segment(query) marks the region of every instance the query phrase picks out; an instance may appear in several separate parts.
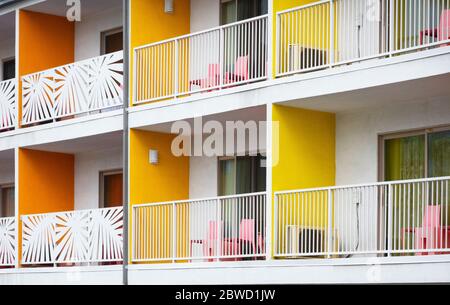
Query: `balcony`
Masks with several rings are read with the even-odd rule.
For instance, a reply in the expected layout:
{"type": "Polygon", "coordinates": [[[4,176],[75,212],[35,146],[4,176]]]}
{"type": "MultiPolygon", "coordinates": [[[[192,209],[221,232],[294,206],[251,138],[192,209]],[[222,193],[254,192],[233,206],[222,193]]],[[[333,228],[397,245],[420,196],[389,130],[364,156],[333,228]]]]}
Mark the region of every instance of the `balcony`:
{"type": "Polygon", "coordinates": [[[202,92],[210,92],[247,84],[266,79],[268,75],[268,15],[262,16],[175,38],[139,47],[134,50],[134,104],[139,104],[191,95],[202,92]]]}
{"type": "Polygon", "coordinates": [[[450,254],[450,235],[449,216],[450,198],[449,193],[450,177],[388,182],[371,184],[281,192],[275,194],[275,213],[274,236],[275,240],[274,257],[279,258],[329,257],[376,256],[392,256],[450,254]]]}
{"type": "Polygon", "coordinates": [[[119,107],[123,104],[123,51],[89,59],[28,75],[22,77],[21,81],[22,91],[22,108],[21,125],[25,126],[74,118],[78,116],[104,112],[119,107]]]}
{"type": "Polygon", "coordinates": [[[109,209],[98,209],[44,214],[26,215],[22,217],[22,266],[29,266],[57,264],[69,265],[67,264],[118,263],[122,262],[123,256],[123,208],[111,208],[109,209]]]}
{"type": "Polygon", "coordinates": [[[16,79],[11,79],[13,80],[8,80],[0,82],[0,131],[8,130],[14,128],[16,125],[16,112],[17,106],[16,91],[16,79]]]}
{"type": "Polygon", "coordinates": [[[231,261],[264,259],[266,254],[265,244],[266,238],[266,193],[250,194],[202,199],[140,205],[133,206],[132,223],[133,240],[132,263],[169,262],[177,263],[184,262],[196,262],[231,261]]]}
{"type": "Polygon", "coordinates": [[[279,77],[345,65],[372,59],[396,56],[403,53],[419,51],[427,48],[450,45],[450,30],[448,23],[450,16],[449,3],[445,0],[424,1],[408,0],[386,0],[369,2],[368,1],[332,0],[325,0],[283,11],[277,12],[276,38],[276,76],[279,77]]]}

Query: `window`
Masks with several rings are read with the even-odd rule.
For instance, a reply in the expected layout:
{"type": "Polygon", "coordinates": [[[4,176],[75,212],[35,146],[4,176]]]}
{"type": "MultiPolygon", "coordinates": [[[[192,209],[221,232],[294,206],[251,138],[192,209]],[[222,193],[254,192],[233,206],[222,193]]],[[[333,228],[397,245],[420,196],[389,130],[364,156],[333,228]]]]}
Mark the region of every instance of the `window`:
{"type": "Polygon", "coordinates": [[[430,129],[390,136],[383,136],[383,177],[385,181],[402,180],[449,176],[450,174],[450,127],[440,128],[430,129]]]}
{"type": "Polygon", "coordinates": [[[0,217],[14,217],[15,215],[15,189],[13,185],[8,185],[10,186],[0,186],[0,217]]]}
{"type": "Polygon", "coordinates": [[[118,207],[123,205],[123,174],[122,170],[113,171],[103,172],[100,173],[100,208],[109,208],[118,207]]]}
{"type": "Polygon", "coordinates": [[[255,17],[262,15],[267,14],[268,9],[268,5],[267,0],[221,0],[221,24],[223,25],[255,17]]]}
{"type": "Polygon", "coordinates": [[[101,53],[102,55],[111,53],[123,50],[123,29],[121,28],[117,28],[119,29],[115,29],[103,32],[101,35],[101,53]]]}
{"type": "Polygon", "coordinates": [[[9,59],[11,60],[7,60],[3,61],[3,80],[6,80],[15,78],[15,59],[9,59]]]}
{"type": "Polygon", "coordinates": [[[266,176],[265,159],[261,156],[245,156],[241,157],[219,158],[219,196],[242,194],[265,191],[266,187],[266,176]]]}

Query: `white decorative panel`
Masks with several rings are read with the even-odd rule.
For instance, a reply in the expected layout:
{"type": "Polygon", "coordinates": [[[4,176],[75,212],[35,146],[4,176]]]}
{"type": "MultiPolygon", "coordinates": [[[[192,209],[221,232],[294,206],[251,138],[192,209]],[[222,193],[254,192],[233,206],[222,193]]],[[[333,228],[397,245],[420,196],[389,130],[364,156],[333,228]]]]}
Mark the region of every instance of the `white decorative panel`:
{"type": "Polygon", "coordinates": [[[0,130],[10,128],[16,126],[16,92],[15,79],[11,80],[0,82],[0,130]]]}
{"type": "Polygon", "coordinates": [[[46,72],[36,73],[22,77],[22,124],[26,125],[27,124],[51,120],[54,116],[53,113],[54,99],[53,94],[54,92],[53,79],[51,71],[44,71],[46,72]]]}
{"type": "Polygon", "coordinates": [[[15,223],[15,218],[0,218],[0,266],[14,266],[15,262],[15,249],[16,245],[15,238],[16,240],[15,223]]]}
{"type": "Polygon", "coordinates": [[[44,121],[70,117],[75,115],[84,114],[95,111],[99,111],[119,106],[123,104],[123,52],[121,51],[59,67],[46,71],[22,77],[23,95],[23,107],[22,124],[27,125],[44,121]]]}
{"type": "Polygon", "coordinates": [[[37,215],[23,216],[23,247],[22,264],[69,263],[114,262],[123,260],[123,211],[121,207],[119,208],[90,210],[37,215]]]}

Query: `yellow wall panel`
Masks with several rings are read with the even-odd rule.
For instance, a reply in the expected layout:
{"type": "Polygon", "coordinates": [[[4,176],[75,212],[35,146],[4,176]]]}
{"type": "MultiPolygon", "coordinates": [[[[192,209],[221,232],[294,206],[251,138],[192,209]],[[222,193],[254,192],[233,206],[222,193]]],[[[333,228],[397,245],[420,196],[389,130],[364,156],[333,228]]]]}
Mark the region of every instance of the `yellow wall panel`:
{"type": "Polygon", "coordinates": [[[330,113],[320,112],[290,107],[275,105],[273,108],[273,120],[279,122],[279,162],[273,169],[273,191],[309,188],[327,186],[331,186],[335,184],[335,115],[330,113]]]}
{"type": "MultiPolygon", "coordinates": [[[[174,1],[174,13],[164,13],[164,0],[131,0],[131,33],[130,42],[132,51],[137,47],[190,33],[190,0],[180,0],[174,1]]],[[[166,65],[158,58],[157,63],[162,70],[172,71],[171,67],[166,65]]],[[[173,83],[168,86],[160,86],[165,89],[164,95],[169,95],[171,90],[173,90],[173,83]]],[[[133,83],[133,65],[130,66],[130,74],[131,88],[133,88],[132,81],[133,83]]],[[[168,74],[163,74],[163,79],[169,79],[171,71],[166,73],[168,74]]],[[[131,63],[134,59],[134,51],[131,54],[131,63]]],[[[148,62],[141,62],[140,65],[148,65],[148,62]]],[[[133,93],[131,90],[131,102],[133,99],[133,93]]],[[[150,74],[147,81],[150,82],[150,74]]]]}
{"type": "MultiPolygon", "coordinates": [[[[329,186],[335,186],[335,114],[276,105],[273,108],[273,120],[279,122],[279,134],[274,133],[273,137],[279,137],[278,141],[274,139],[273,144],[279,143],[279,149],[273,148],[274,152],[279,151],[279,162],[273,166],[273,192],[300,189],[304,189],[329,186]]],[[[322,230],[327,226],[328,222],[327,218],[328,212],[327,206],[328,198],[327,192],[321,192],[306,198],[293,197],[288,195],[284,196],[279,204],[278,223],[278,228],[286,228],[292,226],[322,230]]],[[[279,248],[284,249],[286,240],[281,237],[279,248]]],[[[284,229],[281,236],[286,236],[284,229]]]]}
{"type": "MultiPolygon", "coordinates": [[[[171,151],[171,146],[174,135],[140,130],[131,130],[130,135],[130,206],[142,204],[182,200],[189,198],[189,157],[175,157],[171,151]],[[159,163],[155,165],[149,163],[149,149],[157,150],[159,154],[159,163]]],[[[154,258],[171,258],[172,234],[170,224],[172,220],[172,205],[166,206],[157,206],[141,209],[136,220],[141,223],[151,224],[146,232],[138,232],[137,236],[140,250],[137,257],[154,258]]],[[[186,247],[186,236],[179,237],[178,256],[186,247]]],[[[183,220],[179,219],[180,223],[188,224],[188,218],[183,220]]],[[[188,209],[182,215],[188,215],[188,209]]],[[[181,211],[179,206],[177,212],[181,211]]]]}

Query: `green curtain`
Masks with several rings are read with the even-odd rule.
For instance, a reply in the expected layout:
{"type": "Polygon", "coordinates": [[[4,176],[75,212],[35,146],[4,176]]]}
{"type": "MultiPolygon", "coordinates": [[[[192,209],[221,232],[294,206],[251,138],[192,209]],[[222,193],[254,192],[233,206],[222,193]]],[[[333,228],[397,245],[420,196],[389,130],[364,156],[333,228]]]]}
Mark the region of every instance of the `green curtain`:
{"type": "Polygon", "coordinates": [[[425,136],[422,135],[386,140],[385,145],[385,180],[388,181],[413,179],[424,178],[425,176],[424,166],[425,162],[425,136]]]}
{"type": "Polygon", "coordinates": [[[219,188],[219,196],[226,196],[235,194],[235,160],[233,159],[229,159],[225,160],[220,160],[219,164],[220,170],[219,175],[220,175],[219,179],[220,183],[219,188]]]}
{"type": "Polygon", "coordinates": [[[237,158],[236,169],[236,194],[242,194],[251,193],[253,188],[252,187],[252,158],[248,157],[241,157],[237,158]]]}
{"type": "Polygon", "coordinates": [[[445,132],[440,132],[429,134],[428,139],[428,177],[437,177],[450,176],[450,131],[443,131],[445,132]]]}

